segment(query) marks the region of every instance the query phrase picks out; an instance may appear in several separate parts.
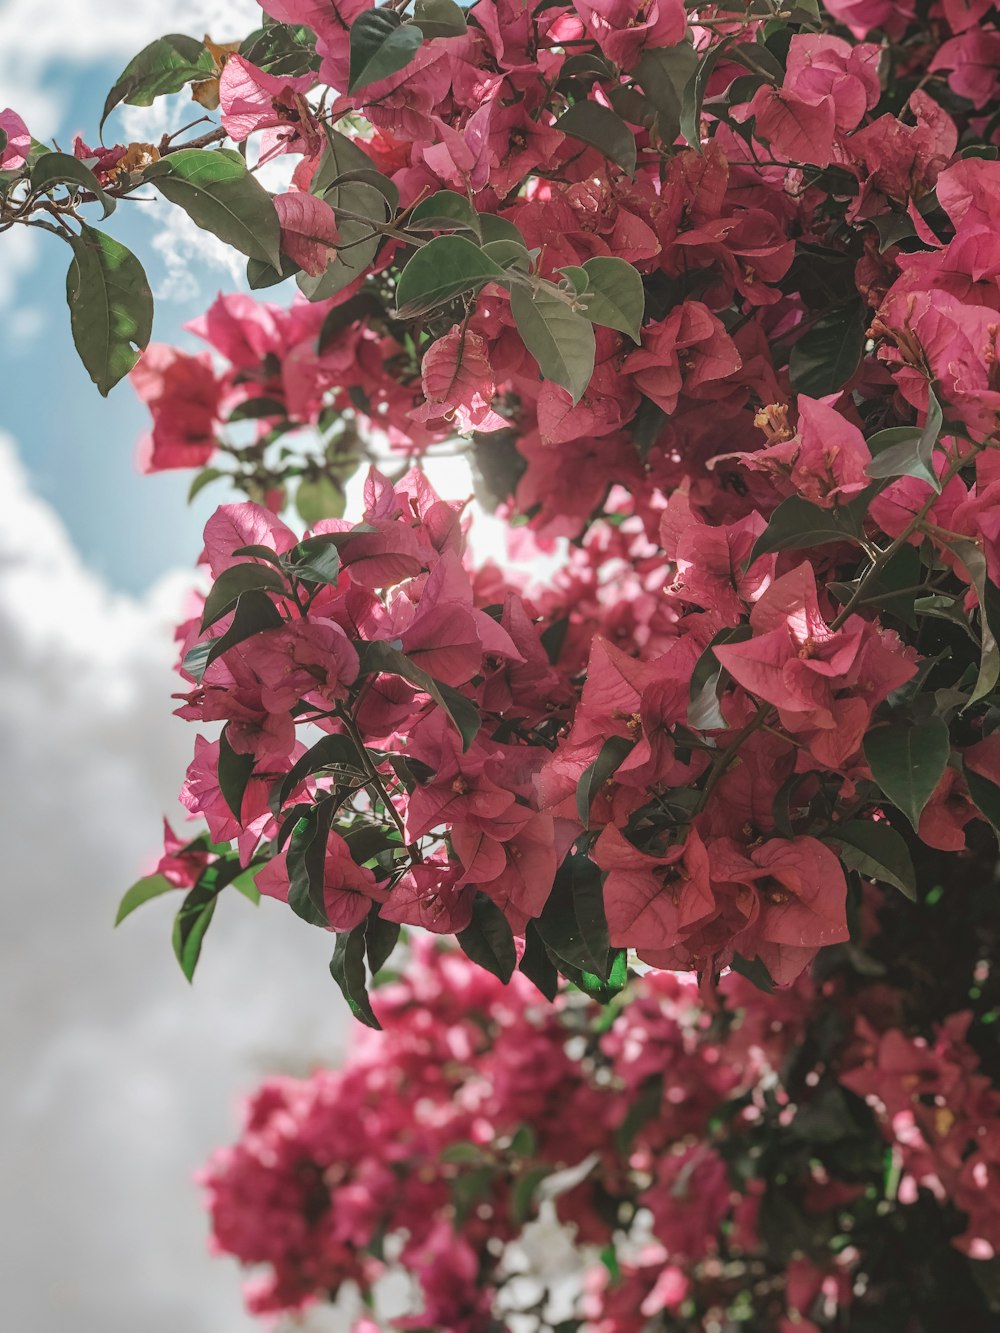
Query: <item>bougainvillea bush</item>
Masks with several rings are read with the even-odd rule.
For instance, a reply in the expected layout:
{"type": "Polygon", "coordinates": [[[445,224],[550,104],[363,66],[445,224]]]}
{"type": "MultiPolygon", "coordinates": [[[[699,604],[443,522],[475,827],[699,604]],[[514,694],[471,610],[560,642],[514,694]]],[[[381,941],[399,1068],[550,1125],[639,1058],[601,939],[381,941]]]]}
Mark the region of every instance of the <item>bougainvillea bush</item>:
{"type": "MultiPolygon", "coordinates": [[[[221,891],[271,896],[334,938],[331,971],[367,1034],[343,1071],[260,1091],[241,1142],[208,1175],[219,1245],[272,1270],[257,1305],[291,1309],[401,1263],[422,1289],[393,1327],[503,1329],[521,1297],[511,1246],[540,1209],[571,1227],[584,1277],[561,1328],[987,1329],[1000,1309],[995,868],[1000,817],[1000,160],[1000,25],[986,0],[797,0],[686,6],[677,0],[415,2],[268,0],[260,29],[236,43],[171,34],[139,53],[109,92],[100,129],[120,104],[191,94],[209,118],[158,142],[48,150],[12,110],[0,114],[0,228],[40,226],[72,247],[67,293],[75,344],[102,393],[127,374],[152,415],[142,466],[197,469],[192,485],[232,488],[204,531],[209,588],[180,630],[179,714],[200,725],[181,800],[206,831],[169,839],[158,870],[127,893],[119,918],[152,896],[182,892],[173,945],[190,978],[221,891]],[[191,327],[202,352],[151,343],[152,298],[139,260],[91,219],[154,193],[246,256],[249,289],[281,288],[280,300],[225,293],[191,327]],[[508,521],[507,557],[476,565],[467,556],[468,504],[438,497],[420,465],[443,447],[468,454],[480,497],[508,521]],[[374,457],[357,511],[344,509],[346,480],[374,457]]],[[[537,1284],[525,1327],[548,1327],[546,1283],[537,1284]]]]}

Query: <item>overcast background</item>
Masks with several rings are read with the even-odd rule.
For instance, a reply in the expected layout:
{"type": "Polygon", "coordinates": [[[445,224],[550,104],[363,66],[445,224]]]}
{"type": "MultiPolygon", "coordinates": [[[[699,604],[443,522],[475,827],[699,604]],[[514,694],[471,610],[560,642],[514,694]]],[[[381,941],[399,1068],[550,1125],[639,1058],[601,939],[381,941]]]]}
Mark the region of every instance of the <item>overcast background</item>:
{"type": "MultiPolygon", "coordinates": [[[[186,475],[139,478],[132,460],[145,415],[127,384],[102,401],[76,361],[63,300],[68,255],[55,237],[20,229],[0,237],[0,579],[0,1057],[4,1091],[0,1111],[0,1327],[30,1333],[238,1333],[257,1326],[243,1314],[236,1266],[207,1257],[205,1221],[192,1175],[212,1147],[234,1137],[239,1099],[267,1070],[301,1070],[336,1057],[346,1027],[342,1003],[326,972],[330,940],[268,901],[256,910],[237,895],[221,904],[192,989],[184,982],[169,949],[171,901],[155,901],[113,933],[116,900],[157,854],[163,813],[181,819],[175,800],[194,731],[171,717],[171,625],[184,596],[212,495],[185,509],[186,475]]],[[[69,148],[76,130],[93,142],[105,93],[129,58],[153,37],[172,30],[228,41],[253,27],[260,10],[242,0],[47,0],[0,0],[0,106],[18,109],[36,137],[69,148]]],[[[169,342],[235,275],[204,234],[185,229],[174,210],[120,207],[109,228],[143,257],[158,301],[153,338],[169,342]]],[[[111,118],[105,138],[156,138],[173,112],[159,106],[111,118]]]]}

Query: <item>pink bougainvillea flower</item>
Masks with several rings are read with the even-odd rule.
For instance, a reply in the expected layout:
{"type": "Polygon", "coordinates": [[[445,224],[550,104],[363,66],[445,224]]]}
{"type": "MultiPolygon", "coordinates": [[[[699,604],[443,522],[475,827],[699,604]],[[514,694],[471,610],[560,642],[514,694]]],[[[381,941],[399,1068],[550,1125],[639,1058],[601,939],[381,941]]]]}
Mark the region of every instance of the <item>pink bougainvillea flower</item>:
{"type": "Polygon", "coordinates": [[[627,841],[615,825],[607,825],[594,848],[594,860],[605,872],[604,895],[610,942],[615,947],[631,947],[645,952],[673,949],[717,911],[710,881],[708,855],[699,835],[693,829],[686,840],[660,855],[644,853],[627,841]]]}
{"type": "Polygon", "coordinates": [[[153,430],[139,445],[139,464],[143,471],[151,472],[181,467],[200,467],[208,462],[217,448],[217,432],[220,425],[220,403],[225,387],[224,382],[215,372],[208,354],[192,356],[165,344],[150,344],[130,374],[131,383],[150,411],[153,421],[153,430]]]}
{"type": "MultiPolygon", "coordinates": [[[[331,830],[326,847],[323,878],[324,903],[329,929],[336,931],[351,930],[365,919],[373,904],[385,902],[385,890],[376,881],[372,871],[355,863],[348,845],[340,835],[331,830]]],[[[255,881],[260,893],[287,903],[290,888],[287,865],[287,852],[272,858],[256,875],[255,881]]]]}
{"type": "Polygon", "coordinates": [[[333,210],[325,201],[307,192],[294,191],[276,195],[273,200],[279,219],[281,230],[281,249],[310,276],[321,276],[336,256],[339,235],[333,210]]]}
{"type": "Polygon", "coordinates": [[[421,376],[426,403],[410,413],[412,419],[423,422],[453,423],[458,433],[465,435],[478,431],[491,431],[505,428],[509,423],[492,408],[496,389],[493,372],[487,357],[485,338],[465,327],[456,324],[447,334],[433,342],[422,359],[421,376]]]}
{"type": "Polygon", "coordinates": [[[0,129],[6,137],[6,143],[0,151],[0,171],[16,171],[23,167],[31,148],[31,135],[21,117],[10,108],[5,108],[0,114],[0,129]]]}

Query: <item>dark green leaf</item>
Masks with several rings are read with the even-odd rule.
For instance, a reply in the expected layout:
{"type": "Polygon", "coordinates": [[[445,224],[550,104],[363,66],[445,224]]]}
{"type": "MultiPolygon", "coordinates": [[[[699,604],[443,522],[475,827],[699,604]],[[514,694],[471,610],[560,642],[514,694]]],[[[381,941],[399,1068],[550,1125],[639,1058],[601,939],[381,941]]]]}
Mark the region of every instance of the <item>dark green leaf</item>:
{"type": "Polygon", "coordinates": [[[191,982],[199,960],[203,940],[213,917],[218,898],[218,888],[206,887],[199,882],[187,895],[175,919],[172,938],[175,955],[187,980],[191,982]]]}
{"type": "Polygon", "coordinates": [[[885,794],[917,830],[921,813],[943,774],[950,756],[950,740],[948,726],[938,716],[932,716],[920,722],[899,719],[870,731],[864,739],[865,754],[876,781],[885,794]]]}
{"type": "Polygon", "coordinates": [[[474,704],[453,688],[438,681],[412,663],[401,651],[383,641],[364,644],[361,651],[362,671],[397,675],[409,681],[427,694],[444,710],[462,738],[463,748],[467,751],[481,728],[481,717],[474,704]]]}
{"type": "Polygon", "coordinates": [[[74,256],[67,275],[67,296],[74,342],[85,368],[103,396],[130,371],[149,342],[152,326],[153,300],[143,268],[133,254],[116,240],[82,223],[81,233],[71,241],[74,256]]]}
{"type": "Polygon", "coordinates": [[[782,502],[774,511],[765,530],[757,540],[751,553],[749,564],[762,555],[782,550],[807,548],[835,542],[852,541],[857,542],[863,530],[863,520],[869,504],[878,487],[871,486],[854,498],[850,503],[827,509],[814,505],[798,496],[794,496],[782,502]]]}
{"type": "Polygon", "coordinates": [[[242,804],[245,791],[254,769],[254,755],[238,753],[232,749],[227,736],[228,724],[220,733],[220,747],[218,763],[218,776],[220,791],[228,806],[238,822],[242,824],[242,804]]]}
{"type": "Polygon", "coordinates": [[[770,994],[774,992],[774,982],[767,967],[759,957],[755,955],[753,959],[749,959],[738,953],[734,953],[731,965],[732,970],[743,976],[761,991],[770,994]]]}
{"type": "Polygon", "coordinates": [[[31,169],[30,178],[33,190],[48,190],[60,184],[77,186],[93,193],[102,205],[104,218],[108,217],[116,207],[116,200],[105,192],[93,172],[84,162],[72,155],[59,152],[51,152],[43,155],[36,160],[31,169]]]}
{"type": "Polygon", "coordinates": [[[381,1026],[372,1009],[367,989],[364,960],[365,950],[366,922],[352,930],[338,935],[333,956],[330,963],[330,973],[340,988],[355,1018],[369,1027],[380,1030],[381,1026]]]}
{"type": "Polygon", "coordinates": [[[315,50],[315,36],[309,28],[302,25],[271,23],[249,35],[241,44],[239,53],[252,64],[275,77],[295,78],[317,70],[320,62],[315,50]]]}
{"type": "MultiPolygon", "coordinates": [[[[290,569],[297,579],[307,582],[328,585],[335,585],[338,579],[340,568],[340,556],[337,542],[328,540],[325,534],[317,537],[309,538],[298,544],[294,551],[294,562],[290,569]]],[[[348,534],[335,534],[339,536],[348,534]]]]}
{"type": "Polygon", "coordinates": [[[552,1174],[552,1166],[540,1165],[529,1169],[515,1178],[510,1197],[510,1210],[512,1222],[518,1227],[522,1227],[535,1210],[535,1195],[541,1182],[552,1174]]]}
{"type": "Polygon", "coordinates": [[[123,896],[118,908],[114,923],[117,927],[124,919],[145,902],[170,891],[178,891],[178,887],[165,878],[162,874],[157,873],[142,878],[130,887],[123,896]]]}
{"type": "Polygon", "coordinates": [[[404,23],[398,14],[387,8],[365,10],[354,20],[350,30],[350,66],[348,92],[352,93],[395,74],[411,62],[423,42],[423,35],[419,27],[404,23]]]}
{"type": "Polygon", "coordinates": [[[979,601],[981,640],[981,651],[978,675],[966,708],[984,698],[993,690],[1000,676],[1000,590],[989,576],[985,554],[978,543],[970,540],[960,539],[949,542],[950,548],[959,558],[968,570],[979,601]]]}
{"type": "Polygon", "coordinates": [[[868,475],[874,478],[885,478],[906,475],[914,476],[928,483],[939,494],[942,487],[933,466],[933,455],[943,423],[943,416],[939,402],[932,388],[928,388],[928,407],[926,423],[923,428],[889,428],[905,430],[907,434],[897,439],[886,439],[890,431],[880,432],[868,442],[873,457],[867,468],[868,475]]]}
{"type": "Polygon", "coordinates": [[[802,334],[792,347],[789,359],[789,373],[795,392],[818,398],[837,392],[850,380],[860,365],[866,341],[866,306],[859,296],[849,302],[832,309],[802,334]]]}
{"type": "Polygon", "coordinates": [[[285,623],[271,599],[263,591],[251,589],[240,596],[230,628],[222,635],[195,645],[184,658],[183,668],[200,682],[207,666],[235,645],[256,634],[269,629],[279,628],[285,623]]]}
{"type": "Polygon", "coordinates": [[[225,570],[219,575],[208,594],[204,605],[201,627],[202,633],[228,612],[245,592],[254,589],[268,589],[280,592],[285,591],[286,585],[278,571],[268,566],[254,563],[240,563],[225,570]]]}
{"type": "Polygon", "coordinates": [[[594,101],[579,101],[570,107],[556,122],[556,129],[595,148],[611,161],[617,164],[629,175],[634,175],[637,159],[635,137],[628,125],[613,111],[594,101]]]}
{"type": "Polygon", "coordinates": [[[682,92],[679,131],[690,147],[701,153],[701,116],[707,84],[718,60],[732,43],[733,38],[727,37],[709,49],[701,59],[685,85],[682,92]]]}
{"type": "Polygon", "coordinates": [[[553,284],[545,282],[532,292],[518,285],[511,289],[511,309],[519,332],[527,349],[535,359],[543,377],[567,389],[575,403],[580,401],[592,377],[596,352],[596,342],[592,324],[586,316],[573,310],[553,284]]]}
{"type": "Polygon", "coordinates": [[[408,318],[423,313],[449,301],[463,292],[470,292],[491,281],[506,281],[506,272],[475,244],[463,235],[438,236],[420,248],[405,265],[397,283],[396,294],[398,313],[401,318],[408,318]]]}
{"type": "Polygon", "coordinates": [[[496,976],[505,984],[509,982],[518,961],[512,932],[507,919],[497,906],[483,894],[477,894],[473,904],[472,918],[468,927],[457,934],[457,940],[465,954],[474,962],[496,976]]]}
{"type": "Polygon", "coordinates": [[[558,868],[551,891],[540,916],[534,926],[548,949],[555,957],[581,972],[592,974],[600,979],[606,979],[608,974],[609,951],[608,930],[604,906],[601,874],[595,864],[583,854],[570,852],[558,868]]]}
{"type": "Polygon", "coordinates": [[[981,813],[1000,836],[1000,788],[989,779],[974,771],[967,763],[963,763],[963,772],[970,795],[981,813]]]}
{"type": "Polygon", "coordinates": [[[274,417],[285,418],[287,410],[285,404],[277,399],[266,397],[256,397],[244,401],[232,410],[228,419],[230,423],[244,420],[274,417]]]}
{"type": "Polygon", "coordinates": [[[144,171],[144,179],[152,183],[167,199],[181,207],[196,224],[247,256],[280,268],[280,223],[271,198],[243,163],[224,153],[193,148],[179,150],[153,164],[144,171]]]}
{"type": "Polygon", "coordinates": [[[525,934],[525,947],[518,968],[536,987],[545,998],[552,1002],[558,992],[559,986],[559,978],[558,973],[541,938],[537,932],[534,922],[529,922],[525,934]]]}
{"type": "Polygon", "coordinates": [[[295,825],[288,845],[287,864],[289,880],[289,905],[295,913],[310,924],[324,926],[328,924],[325,902],[325,860],[334,809],[334,799],[326,797],[315,805],[307,816],[295,825]]]}
{"type": "Polygon", "coordinates": [[[636,269],[627,261],[613,257],[596,257],[584,262],[583,267],[587,280],[583,301],[587,317],[593,323],[624,332],[636,342],[640,342],[640,331],[645,305],[645,294],[641,277],[636,269]]]}
{"type": "Polygon", "coordinates": [[[281,781],[278,792],[278,806],[283,806],[296,787],[307,777],[314,773],[329,769],[346,769],[351,775],[362,776],[365,770],[355,742],[348,735],[330,734],[324,736],[301,756],[281,781]]]}
{"type": "Polygon", "coordinates": [[[576,794],[577,809],[584,827],[589,827],[589,817],[593,800],[604,784],[615,772],[634,747],[634,741],[624,737],[610,736],[604,742],[596,758],[584,771],[578,783],[576,794]]]}
{"type": "Polygon", "coordinates": [[[685,90],[698,66],[698,56],[691,42],[684,41],[673,47],[646,49],[635,71],[635,76],[647,97],[656,109],[656,128],[661,140],[670,145],[679,135],[682,100],[685,90]]]}
{"type": "Polygon", "coordinates": [[[726,729],[728,725],[720,710],[719,697],[723,679],[723,669],[713,651],[714,646],[742,642],[753,636],[749,624],[723,629],[716,634],[695,665],[690,684],[690,699],[688,711],[688,723],[699,731],[726,729]]]}
{"type": "Polygon", "coordinates": [[[187,83],[211,77],[214,67],[213,58],[203,42],[182,34],[170,34],[154,41],[135,56],[120,75],[106,98],[99,128],[101,134],[109,113],[123,101],[131,105],[148,106],[159,96],[177,92],[187,83]]]}
{"type": "Polygon", "coordinates": [[[373,977],[377,975],[385,965],[397,944],[401,931],[399,923],[384,920],[378,914],[380,905],[374,904],[368,918],[365,929],[365,936],[368,966],[373,977]]]}
{"type": "Polygon", "coordinates": [[[846,866],[867,878],[892,885],[912,900],[916,900],[916,887],[915,874],[909,850],[903,837],[885,821],[852,820],[835,826],[822,840],[832,846],[846,866]]]}
{"type": "Polygon", "coordinates": [[[414,21],[425,39],[459,36],[468,31],[464,10],[453,0],[416,0],[414,11],[414,21]]]}
{"type": "Polygon", "coordinates": [[[466,230],[474,234],[477,240],[482,240],[479,215],[465,196],[451,191],[438,191],[420,202],[409,215],[407,222],[408,229],[419,231],[443,231],[466,230]]]}

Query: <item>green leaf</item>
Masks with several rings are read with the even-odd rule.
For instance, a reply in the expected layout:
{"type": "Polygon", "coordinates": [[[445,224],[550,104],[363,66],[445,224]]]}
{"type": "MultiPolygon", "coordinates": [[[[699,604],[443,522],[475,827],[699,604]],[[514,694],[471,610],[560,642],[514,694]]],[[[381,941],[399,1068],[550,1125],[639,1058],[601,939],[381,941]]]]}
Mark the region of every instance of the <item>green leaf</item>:
{"type": "Polygon", "coordinates": [[[295,825],[289,843],[287,858],[289,885],[288,903],[294,912],[310,924],[324,926],[328,924],[325,902],[325,860],[334,809],[334,798],[326,797],[317,803],[307,815],[295,825]]]}
{"type": "Polygon", "coordinates": [[[835,826],[822,839],[837,852],[846,866],[866,878],[889,884],[898,889],[909,899],[916,901],[916,883],[914,869],[907,844],[902,836],[885,821],[852,820],[835,826]]]}
{"type": "Polygon", "coordinates": [[[639,344],[641,325],[645,307],[645,293],[641,277],[636,269],[627,261],[613,257],[596,257],[586,261],[583,266],[588,280],[583,299],[588,319],[593,323],[624,332],[639,344]]]}
{"type": "Polygon", "coordinates": [[[241,44],[239,54],[258,68],[276,77],[298,77],[318,69],[320,61],[315,50],[315,36],[309,28],[302,25],[271,23],[250,34],[241,44]]]}
{"type": "Polygon", "coordinates": [[[203,489],[214,481],[230,476],[231,474],[221,469],[213,467],[207,467],[202,469],[195,475],[188,490],[187,501],[189,505],[203,489]]]}
{"type": "Polygon", "coordinates": [[[531,266],[531,257],[523,243],[513,240],[502,239],[483,243],[482,253],[505,269],[516,269],[523,273],[529,273],[531,266]]]}
{"type": "Polygon", "coordinates": [[[201,624],[202,633],[228,612],[245,592],[254,589],[269,589],[281,592],[286,590],[285,582],[276,570],[266,565],[251,563],[241,563],[232,566],[222,572],[215,581],[206,599],[201,624]]]}
{"type": "Polygon", "coordinates": [[[472,919],[468,927],[457,934],[458,943],[470,959],[496,976],[505,984],[509,982],[517,963],[517,958],[512,931],[507,919],[497,906],[483,894],[477,894],[473,904],[472,919]]]}
{"type": "Polygon", "coordinates": [[[582,973],[591,974],[602,980],[608,977],[609,954],[608,930],[603,900],[602,877],[596,865],[584,854],[570,852],[558,868],[551,891],[540,916],[534,926],[550,953],[559,961],[582,973]]]}
{"type": "Polygon", "coordinates": [[[325,194],[316,189],[315,179],[311,189],[328,203],[336,215],[340,239],[336,257],[318,278],[300,272],[296,279],[298,287],[310,301],[326,300],[340,292],[368,270],[383,240],[382,233],[375,228],[385,224],[385,199],[383,194],[371,184],[359,179],[329,186],[325,194]],[[373,224],[338,215],[338,208],[371,220],[373,224]]]}
{"type": "Polygon", "coordinates": [[[868,443],[873,457],[867,468],[868,475],[874,478],[885,478],[906,475],[914,476],[928,483],[939,494],[941,490],[941,483],[933,467],[933,455],[943,423],[942,410],[933,389],[929,387],[927,419],[923,428],[895,428],[877,433],[868,443]],[[906,431],[906,435],[895,436],[898,430],[906,431]]]}
{"type": "Polygon", "coordinates": [[[847,504],[827,509],[814,505],[798,496],[793,496],[779,504],[771,516],[767,527],[755,543],[748,563],[752,564],[761,555],[782,550],[806,548],[836,542],[851,541],[858,542],[863,530],[864,517],[870,502],[879,487],[870,486],[847,504]]]}
{"type": "Polygon", "coordinates": [[[307,525],[311,526],[325,518],[339,518],[343,516],[346,502],[344,491],[333,478],[325,474],[321,474],[315,477],[304,478],[298,485],[295,496],[296,510],[307,525]]]}
{"type": "Polygon", "coordinates": [[[551,1002],[559,991],[559,975],[546,947],[535,927],[536,923],[530,920],[525,933],[525,946],[518,968],[535,986],[544,997],[551,1002]]]}
{"type": "Polygon", "coordinates": [[[506,218],[495,214],[486,213],[479,215],[479,224],[484,244],[502,240],[515,242],[526,248],[524,237],[516,225],[506,218]]]}
{"type": "Polygon", "coordinates": [[[596,758],[584,771],[577,786],[576,797],[577,810],[584,828],[588,828],[591,807],[595,797],[603,785],[615,772],[634,747],[634,741],[628,738],[612,735],[604,741],[596,758]]]}
{"type": "Polygon", "coordinates": [[[402,652],[383,641],[361,644],[361,668],[363,672],[394,674],[407,680],[429,695],[438,706],[442,707],[462,739],[464,751],[468,749],[481,728],[481,717],[475,705],[456,690],[435,679],[411,662],[402,652]]]}
{"type": "Polygon", "coordinates": [[[355,1018],[368,1027],[380,1030],[381,1026],[372,1009],[367,989],[364,960],[365,954],[366,922],[351,930],[338,935],[330,967],[331,975],[337,983],[355,1018]]]}
{"type": "Polygon", "coordinates": [[[461,229],[471,231],[480,240],[481,232],[479,215],[465,196],[451,191],[438,191],[420,202],[409,215],[406,225],[408,229],[419,231],[452,231],[461,229]]]}
{"type": "Polygon", "coordinates": [[[791,382],[796,392],[819,398],[839,391],[852,377],[861,363],[866,339],[866,306],[859,296],[843,305],[833,308],[802,334],[792,347],[788,366],[791,382]]]}
{"type": "Polygon", "coordinates": [[[557,121],[555,127],[563,133],[595,148],[611,161],[617,164],[630,176],[634,175],[637,159],[635,137],[628,125],[613,111],[592,100],[575,102],[557,121]]]}
{"type": "Polygon", "coordinates": [[[996,833],[1000,836],[1000,788],[989,779],[974,771],[967,762],[963,762],[963,772],[970,796],[983,816],[991,825],[996,833]]]}
{"type": "Polygon", "coordinates": [[[153,298],[142,266],[132,253],[118,241],[85,224],[81,224],[81,233],[70,242],[74,255],[67,276],[67,294],[73,339],[79,355],[92,380],[104,397],[130,371],[149,342],[152,327],[153,298]]]}
{"type": "Polygon", "coordinates": [[[516,1177],[510,1194],[510,1209],[511,1219],[515,1226],[522,1227],[535,1210],[535,1196],[540,1184],[553,1173],[553,1167],[546,1165],[540,1165],[529,1169],[516,1177]]]}
{"type": "Polygon", "coordinates": [[[348,92],[352,93],[395,74],[410,63],[423,42],[423,35],[419,27],[404,23],[396,12],[383,8],[363,11],[355,20],[350,29],[350,62],[348,92]]]}
{"type": "Polygon", "coordinates": [[[743,976],[761,991],[770,994],[774,992],[774,982],[767,967],[756,954],[751,960],[738,953],[735,953],[731,963],[732,970],[743,976]]]}
{"type": "Polygon", "coordinates": [[[542,376],[568,390],[576,404],[582,398],[593,373],[596,351],[596,341],[590,319],[570,308],[552,283],[543,283],[533,292],[516,285],[511,289],[511,309],[519,332],[527,348],[538,364],[542,376]]]}
{"type": "Polygon", "coordinates": [[[246,400],[236,406],[230,413],[228,419],[230,423],[245,420],[258,420],[264,418],[276,417],[284,419],[287,411],[285,404],[278,399],[267,397],[255,397],[246,400]]]}
{"type": "Polygon", "coordinates": [[[130,887],[123,896],[118,907],[114,923],[116,927],[135,910],[147,901],[171,891],[178,892],[178,886],[172,883],[161,874],[157,873],[142,878],[130,887]]]}
{"type": "Polygon", "coordinates": [[[187,894],[174,922],[172,941],[175,955],[187,980],[191,983],[199,959],[203,940],[213,917],[218,899],[218,887],[204,885],[200,882],[187,894]]]}
{"type": "Polygon", "coordinates": [[[43,155],[36,160],[31,169],[30,176],[32,190],[48,190],[60,184],[75,185],[93,193],[102,205],[104,218],[108,217],[116,207],[116,200],[105,192],[94,173],[84,162],[72,155],[59,152],[51,152],[43,155]]]}
{"type": "Polygon", "coordinates": [[[203,42],[182,34],[170,34],[154,41],[136,55],[115,82],[106,99],[99,127],[101,134],[110,112],[122,102],[132,105],[149,106],[159,96],[177,92],[188,83],[210,77],[214,68],[213,58],[203,42]]]}
{"type": "Polygon", "coordinates": [[[749,624],[726,628],[718,632],[696,662],[690,684],[690,699],[687,716],[690,725],[700,731],[726,729],[728,724],[721,712],[719,701],[720,691],[723,681],[724,671],[713,651],[714,646],[747,641],[753,634],[749,624]]]}
{"type": "Polygon", "coordinates": [[[209,664],[237,644],[258,633],[275,628],[280,628],[285,623],[273,602],[263,590],[251,589],[242,594],[237,603],[233,621],[224,635],[197,644],[186,655],[181,666],[199,682],[209,664]]]}
{"type": "Polygon", "coordinates": [[[709,49],[687,81],[682,94],[679,130],[688,145],[699,153],[703,151],[701,143],[701,115],[708,82],[717,62],[732,43],[733,38],[728,37],[709,49]]]}
{"type": "Polygon", "coordinates": [[[967,708],[984,698],[993,690],[1000,676],[1000,591],[989,576],[985,554],[979,544],[970,540],[959,539],[950,541],[949,547],[959,558],[968,570],[979,601],[981,641],[981,653],[979,671],[972,693],[965,706],[967,708]]]}
{"type": "Polygon", "coordinates": [[[661,140],[670,145],[679,135],[682,102],[685,90],[698,67],[698,56],[691,42],[684,41],[673,47],[646,49],[634,73],[643,91],[656,110],[656,128],[661,140]]]}
{"type": "Polygon", "coordinates": [[[868,733],[864,741],[865,754],[876,782],[888,798],[907,818],[916,832],[921,814],[943,773],[950,757],[950,740],[948,726],[938,716],[932,716],[923,721],[895,720],[868,733]]]}
{"type": "Polygon", "coordinates": [[[560,970],[574,985],[598,1004],[605,1005],[611,1002],[625,987],[628,977],[626,953],[624,949],[611,951],[605,977],[584,970],[578,969],[567,963],[561,965],[560,970]]]}
{"type": "Polygon", "coordinates": [[[426,39],[459,36],[468,31],[464,10],[453,0],[416,0],[414,11],[414,22],[426,39]]]}
{"type": "Polygon", "coordinates": [[[374,978],[384,967],[396,946],[401,932],[400,924],[382,919],[379,915],[379,904],[374,904],[366,922],[365,937],[368,966],[374,978]]]}
{"type": "Polygon", "coordinates": [[[360,777],[364,775],[364,766],[356,745],[350,736],[339,734],[330,734],[324,736],[302,755],[283,778],[278,789],[278,804],[280,808],[303,779],[314,773],[330,769],[346,769],[351,773],[360,777]]]}
{"type": "Polygon", "coordinates": [[[196,224],[247,256],[268,263],[281,270],[280,223],[271,198],[243,163],[224,153],[192,148],[181,150],[157,161],[145,170],[144,179],[154,185],[167,199],[181,207],[196,224]]]}
{"type": "Polygon", "coordinates": [[[408,318],[421,314],[451,300],[463,292],[476,290],[486,282],[506,280],[506,272],[474,243],[461,235],[435,237],[416,252],[402,270],[396,287],[396,298],[399,318],[408,318]]]}
{"type": "Polygon", "coordinates": [[[305,539],[294,548],[294,562],[291,567],[291,572],[301,581],[326,585],[335,585],[338,580],[340,568],[340,558],[337,540],[329,540],[329,536],[342,537],[349,534],[324,534],[319,536],[305,539]]]}
{"type": "Polygon", "coordinates": [[[220,791],[230,810],[238,822],[242,824],[242,803],[246,788],[254,769],[254,757],[253,753],[241,754],[233,750],[227,737],[228,723],[220,733],[220,746],[218,764],[218,778],[220,791]]]}

